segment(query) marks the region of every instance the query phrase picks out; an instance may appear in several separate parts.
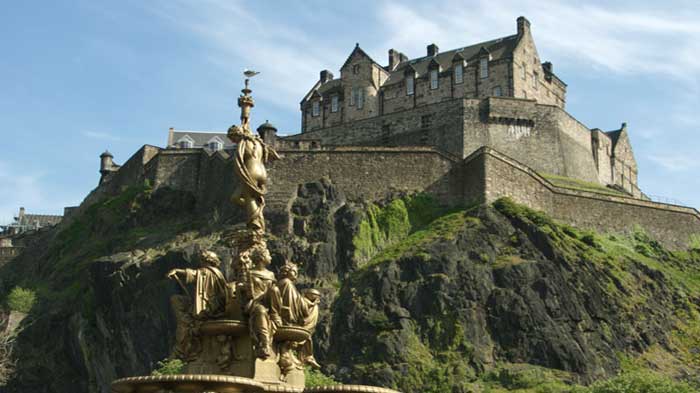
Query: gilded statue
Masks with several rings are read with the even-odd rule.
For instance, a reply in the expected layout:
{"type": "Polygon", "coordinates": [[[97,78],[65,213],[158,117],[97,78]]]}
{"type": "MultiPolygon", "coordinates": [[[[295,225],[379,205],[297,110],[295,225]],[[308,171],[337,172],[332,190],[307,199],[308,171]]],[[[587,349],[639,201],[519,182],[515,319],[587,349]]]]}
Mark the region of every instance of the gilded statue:
{"type": "MultiPolygon", "coordinates": [[[[297,326],[307,330],[312,335],[318,322],[318,318],[320,298],[320,292],[314,289],[308,289],[301,293],[297,289],[295,284],[298,276],[298,268],[296,264],[292,262],[287,262],[281,267],[280,272],[281,277],[277,284],[281,299],[281,314],[282,322],[286,325],[297,326]]],[[[299,356],[301,363],[309,365],[315,368],[320,368],[313,355],[313,346],[312,339],[310,338],[302,343],[298,343],[299,349],[299,356]]]]}
{"type": "Polygon", "coordinates": [[[247,276],[247,282],[241,284],[243,288],[242,292],[248,295],[244,310],[249,317],[249,326],[254,345],[256,356],[262,359],[270,357],[273,353],[271,346],[276,329],[283,324],[280,315],[281,300],[274,273],[266,268],[271,262],[271,257],[265,243],[263,242],[254,245],[249,249],[241,253],[240,258],[243,264],[250,267],[244,276],[247,276]]]}
{"type": "Polygon", "coordinates": [[[267,182],[268,178],[265,163],[271,160],[279,159],[279,156],[273,148],[266,145],[260,137],[252,134],[250,127],[250,110],[255,104],[250,94],[251,90],[247,87],[250,80],[246,79],[246,85],[243,91],[243,95],[239,97],[238,103],[241,108],[241,126],[235,125],[230,127],[227,134],[228,138],[237,145],[234,165],[236,174],[240,182],[232,197],[232,202],[244,208],[247,214],[248,220],[247,225],[249,229],[263,233],[265,229],[263,210],[265,203],[264,197],[267,192],[267,182]]]}
{"type": "Polygon", "coordinates": [[[177,320],[176,335],[176,344],[173,352],[176,357],[187,360],[196,356],[201,350],[197,332],[201,321],[221,316],[225,311],[227,302],[230,295],[229,287],[223,274],[219,268],[221,261],[217,254],[211,251],[202,251],[199,255],[200,267],[196,269],[174,269],[168,272],[167,277],[177,281],[186,295],[175,295],[171,297],[171,303],[177,320]],[[193,290],[191,294],[189,288],[193,290]]]}

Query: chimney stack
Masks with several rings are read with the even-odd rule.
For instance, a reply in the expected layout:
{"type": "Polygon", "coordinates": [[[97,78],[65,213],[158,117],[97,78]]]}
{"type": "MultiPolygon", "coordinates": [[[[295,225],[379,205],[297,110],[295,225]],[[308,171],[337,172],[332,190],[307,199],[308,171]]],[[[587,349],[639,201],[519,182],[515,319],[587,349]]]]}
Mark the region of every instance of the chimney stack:
{"type": "Polygon", "coordinates": [[[528,19],[523,16],[521,16],[517,18],[517,32],[519,37],[523,36],[524,35],[530,31],[530,23],[528,19]]]}
{"type": "Polygon", "coordinates": [[[431,44],[427,46],[427,56],[435,56],[439,53],[439,49],[437,45],[433,43],[431,43],[431,44]]]}
{"type": "Polygon", "coordinates": [[[328,70],[324,70],[320,72],[320,80],[321,84],[324,84],[333,79],[333,74],[328,70]]]}
{"type": "Polygon", "coordinates": [[[23,220],[25,213],[25,209],[24,207],[20,207],[19,211],[18,220],[19,221],[21,222],[23,220]]]}
{"type": "Polygon", "coordinates": [[[389,71],[391,71],[395,70],[397,66],[401,63],[402,59],[401,61],[403,55],[398,51],[394,49],[390,49],[388,52],[388,67],[389,71]]]}

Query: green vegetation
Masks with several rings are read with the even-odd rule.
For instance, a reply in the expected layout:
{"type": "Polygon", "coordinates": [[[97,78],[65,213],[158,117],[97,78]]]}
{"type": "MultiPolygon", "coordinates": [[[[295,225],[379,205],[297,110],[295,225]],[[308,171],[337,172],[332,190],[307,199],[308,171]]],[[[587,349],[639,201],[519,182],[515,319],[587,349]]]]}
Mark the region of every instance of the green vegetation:
{"type": "Polygon", "coordinates": [[[169,359],[167,358],[163,360],[156,363],[156,368],[152,371],[151,375],[157,375],[155,376],[166,375],[180,374],[183,372],[185,364],[179,359],[169,359]]]}
{"type": "Polygon", "coordinates": [[[20,287],[14,287],[10,292],[7,297],[7,305],[10,310],[20,312],[27,313],[31,310],[34,305],[36,301],[36,294],[34,291],[20,287]]]}
{"type": "Polygon", "coordinates": [[[558,187],[580,191],[585,191],[617,196],[628,196],[628,195],[620,191],[594,183],[557,175],[547,174],[539,174],[544,178],[554,185],[558,187]]]}
{"type": "Polygon", "coordinates": [[[384,208],[371,204],[367,207],[365,219],[361,221],[357,235],[352,239],[355,247],[355,258],[364,267],[372,266],[385,261],[394,260],[404,255],[427,255],[424,246],[438,238],[453,239],[458,231],[468,223],[475,225],[480,224],[478,219],[469,215],[470,209],[442,207],[432,196],[426,194],[419,194],[391,201],[384,208]]]}
{"type": "Polygon", "coordinates": [[[305,373],[305,385],[310,388],[313,387],[327,386],[338,385],[339,382],[317,370],[311,369],[307,367],[304,371],[305,373]]]}

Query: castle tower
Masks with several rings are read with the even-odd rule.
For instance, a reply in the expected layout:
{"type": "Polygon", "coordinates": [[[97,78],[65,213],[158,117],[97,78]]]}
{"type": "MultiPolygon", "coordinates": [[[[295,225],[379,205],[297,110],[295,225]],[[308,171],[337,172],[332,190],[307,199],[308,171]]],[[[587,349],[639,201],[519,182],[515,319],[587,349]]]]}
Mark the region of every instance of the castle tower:
{"type": "Polygon", "coordinates": [[[99,184],[102,184],[106,179],[109,175],[117,171],[121,167],[113,162],[113,155],[107,150],[100,155],[100,171],[99,171],[101,175],[99,184]]]}
{"type": "Polygon", "coordinates": [[[263,140],[266,145],[274,147],[276,143],[277,135],[277,128],[270,123],[266,119],[266,122],[260,125],[257,129],[258,134],[263,140]]]}

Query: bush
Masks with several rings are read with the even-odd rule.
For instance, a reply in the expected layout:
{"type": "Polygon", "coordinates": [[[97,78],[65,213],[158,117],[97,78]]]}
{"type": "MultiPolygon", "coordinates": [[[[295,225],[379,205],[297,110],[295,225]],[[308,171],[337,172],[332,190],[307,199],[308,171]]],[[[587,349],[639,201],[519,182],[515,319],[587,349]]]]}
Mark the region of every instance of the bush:
{"type": "Polygon", "coordinates": [[[326,386],[337,385],[340,383],[336,381],[331,377],[327,376],[318,370],[314,370],[309,368],[305,368],[305,386],[308,388],[313,387],[326,386]]]}
{"type": "Polygon", "coordinates": [[[156,376],[165,375],[182,374],[184,367],[184,363],[179,359],[167,359],[168,358],[158,362],[156,365],[157,368],[153,370],[151,374],[156,376]]]}
{"type": "MultiPolygon", "coordinates": [[[[580,390],[580,393],[697,393],[697,390],[686,383],[682,382],[678,382],[668,377],[645,370],[627,372],[607,380],[597,382],[587,388],[580,390]]],[[[579,393],[579,389],[574,392],[579,393]]]]}
{"type": "Polygon", "coordinates": [[[25,289],[20,287],[14,287],[7,297],[7,304],[11,311],[16,311],[26,313],[30,311],[34,304],[36,300],[36,296],[35,292],[29,289],[25,289]]]}

